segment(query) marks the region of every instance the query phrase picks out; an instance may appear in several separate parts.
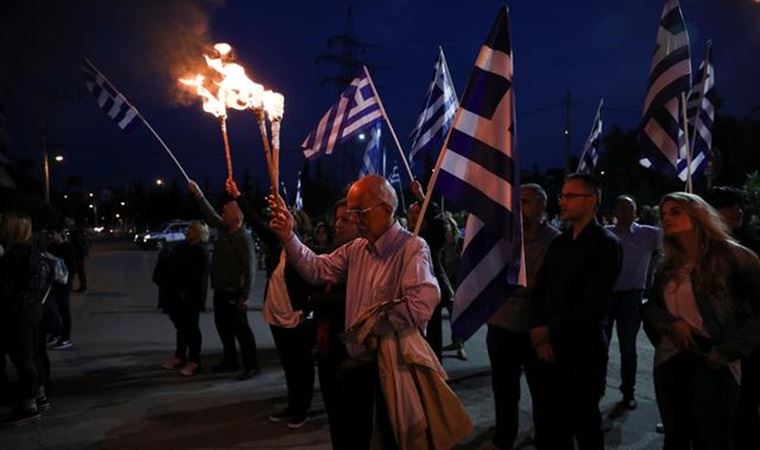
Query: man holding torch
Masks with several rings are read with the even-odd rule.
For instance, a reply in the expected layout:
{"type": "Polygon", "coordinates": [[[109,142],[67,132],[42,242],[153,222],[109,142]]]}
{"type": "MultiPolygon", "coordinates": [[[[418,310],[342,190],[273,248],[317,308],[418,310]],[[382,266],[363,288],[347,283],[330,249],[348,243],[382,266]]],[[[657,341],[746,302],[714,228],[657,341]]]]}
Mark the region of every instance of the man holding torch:
{"type": "Polygon", "coordinates": [[[234,371],[239,368],[235,343],[236,338],[240,346],[243,363],[243,371],[237,379],[241,381],[251,378],[260,372],[257,360],[257,351],[255,338],[247,319],[247,311],[254,275],[255,254],[252,238],[243,226],[243,215],[235,200],[228,201],[224,204],[221,217],[219,216],[205,198],[196,182],[191,180],[188,187],[198,204],[208,224],[219,231],[219,236],[215,244],[211,264],[211,282],[214,293],[213,299],[215,324],[224,349],[224,357],[220,363],[211,369],[215,372],[225,372],[234,371]]]}

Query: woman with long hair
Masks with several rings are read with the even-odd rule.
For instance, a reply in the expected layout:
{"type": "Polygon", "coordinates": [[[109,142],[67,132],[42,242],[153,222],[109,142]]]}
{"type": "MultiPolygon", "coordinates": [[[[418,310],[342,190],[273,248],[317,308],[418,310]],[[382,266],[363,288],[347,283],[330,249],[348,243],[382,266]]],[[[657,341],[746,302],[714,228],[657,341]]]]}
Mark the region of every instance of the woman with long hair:
{"type": "Polygon", "coordinates": [[[664,238],[664,258],[655,278],[649,298],[642,311],[646,331],[655,346],[654,377],[655,391],[665,433],[665,449],[733,449],[731,431],[741,378],[740,358],[750,353],[760,340],[760,262],[753,252],[740,245],[731,238],[717,212],[698,196],[681,192],[666,194],[660,202],[660,214],[664,238]]]}
{"type": "Polygon", "coordinates": [[[42,341],[41,330],[43,318],[43,302],[52,282],[51,270],[32,241],[32,221],[27,214],[20,212],[9,212],[4,214],[0,226],[0,241],[5,250],[0,262],[0,327],[3,342],[18,372],[19,392],[19,402],[9,415],[2,419],[3,425],[17,425],[34,420],[39,417],[40,411],[49,408],[50,404],[45,394],[45,370],[42,359],[45,346],[42,341]]]}

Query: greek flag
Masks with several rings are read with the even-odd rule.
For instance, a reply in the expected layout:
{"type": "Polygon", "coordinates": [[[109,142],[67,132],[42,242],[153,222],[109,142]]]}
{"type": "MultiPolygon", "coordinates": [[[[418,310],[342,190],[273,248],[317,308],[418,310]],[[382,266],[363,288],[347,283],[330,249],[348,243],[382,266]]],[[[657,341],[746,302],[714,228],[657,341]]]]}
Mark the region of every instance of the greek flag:
{"type": "Polygon", "coordinates": [[[414,162],[416,155],[421,152],[433,154],[439,150],[451,125],[455,113],[458,106],[458,101],[443,50],[440,46],[438,59],[435,65],[433,79],[428,89],[423,108],[419,116],[415,127],[411,134],[412,140],[412,149],[409,156],[410,161],[414,162]]]}
{"type": "Polygon", "coordinates": [[[88,91],[94,95],[100,108],[112,119],[114,120],[119,128],[124,130],[133,122],[134,118],[138,116],[137,110],[129,103],[123,95],[116,90],[106,78],[87,58],[83,58],[81,65],[81,69],[85,79],[85,85],[88,91]]]}
{"type": "Polygon", "coordinates": [[[360,169],[358,178],[371,174],[376,174],[380,172],[379,167],[380,166],[381,152],[380,144],[381,138],[381,122],[376,122],[371,131],[362,160],[362,164],[360,169]]]}
{"type": "MultiPolygon", "coordinates": [[[[715,97],[714,87],[715,79],[711,45],[708,41],[707,53],[705,59],[701,64],[698,72],[695,76],[693,87],[687,101],[687,115],[689,122],[689,129],[692,155],[691,162],[691,173],[692,179],[702,173],[707,165],[711,151],[712,141],[712,129],[715,111],[713,101],[715,97]]],[[[686,180],[688,176],[686,168],[679,173],[679,178],[686,180]]]]}
{"type": "Polygon", "coordinates": [[[520,197],[519,165],[514,142],[515,135],[513,77],[513,65],[507,7],[502,7],[476,60],[441,161],[434,189],[457,207],[469,211],[459,276],[460,281],[455,297],[452,318],[452,332],[456,336],[467,340],[506,301],[510,293],[516,286],[525,284],[520,197]]]}
{"type": "Polygon", "coordinates": [[[303,208],[303,203],[301,183],[301,172],[299,171],[297,178],[296,194],[295,195],[294,208],[297,210],[302,210],[303,208]]]}
{"type": "Polygon", "coordinates": [[[353,137],[366,127],[381,120],[382,116],[379,102],[375,95],[366,71],[362,76],[355,78],[347,88],[341,93],[337,103],[330,108],[322,118],[316,128],[305,140],[302,144],[304,155],[307,159],[312,159],[322,153],[331,154],[337,145],[353,137]]]}
{"type": "Polygon", "coordinates": [[[686,137],[683,131],[683,118],[681,112],[681,93],[689,94],[691,79],[691,69],[688,34],[678,0],[666,0],[661,17],[650,73],[647,92],[639,132],[639,164],[675,179],[685,166],[686,137]]]}
{"type": "Polygon", "coordinates": [[[388,177],[388,181],[391,185],[395,184],[401,187],[401,180],[399,170],[397,163],[394,163],[394,165],[390,174],[388,177]]]}
{"type": "Polygon", "coordinates": [[[603,105],[603,98],[599,104],[589,136],[585,144],[579,160],[577,172],[589,174],[593,173],[599,158],[599,149],[602,132],[602,122],[601,113],[603,105]]]}

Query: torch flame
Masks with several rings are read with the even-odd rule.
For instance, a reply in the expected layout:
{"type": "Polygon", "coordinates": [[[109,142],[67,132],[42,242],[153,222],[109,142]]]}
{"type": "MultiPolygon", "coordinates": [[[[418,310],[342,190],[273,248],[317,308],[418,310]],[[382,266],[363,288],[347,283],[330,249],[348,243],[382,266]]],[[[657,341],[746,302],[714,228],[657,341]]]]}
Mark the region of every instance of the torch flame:
{"type": "Polygon", "coordinates": [[[270,121],[281,121],[284,114],[284,96],[279,93],[268,90],[263,92],[263,107],[270,121]]]}
{"type": "Polygon", "coordinates": [[[194,79],[181,79],[179,80],[182,84],[195,87],[197,93],[202,99],[204,111],[208,112],[219,118],[227,118],[226,110],[223,99],[213,95],[204,85],[205,77],[201,75],[196,75],[194,79]]]}
{"type": "Polygon", "coordinates": [[[229,54],[231,52],[232,48],[229,44],[225,43],[218,43],[214,45],[214,48],[218,51],[221,56],[225,56],[229,54]]]}

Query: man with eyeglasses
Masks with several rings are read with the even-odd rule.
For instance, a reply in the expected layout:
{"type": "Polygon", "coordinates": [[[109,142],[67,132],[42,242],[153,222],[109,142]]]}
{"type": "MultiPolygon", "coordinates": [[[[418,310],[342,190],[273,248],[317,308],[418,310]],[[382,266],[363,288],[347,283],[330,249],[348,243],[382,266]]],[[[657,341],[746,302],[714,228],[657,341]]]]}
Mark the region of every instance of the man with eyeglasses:
{"type": "Polygon", "coordinates": [[[574,438],[580,449],[604,449],[604,444],[599,407],[601,380],[605,364],[606,344],[603,325],[608,300],[622,265],[622,250],[618,239],[596,221],[596,213],[601,197],[598,180],[590,175],[576,173],[567,176],[559,195],[560,217],[572,226],[551,243],[539,272],[531,300],[532,324],[530,331],[531,342],[538,359],[534,372],[535,388],[532,392],[537,449],[574,449],[574,438]]]}
{"type": "MultiPolygon", "coordinates": [[[[399,299],[403,300],[384,311],[372,333],[379,335],[417,328],[421,329],[426,325],[440,299],[440,290],[432,269],[430,250],[425,242],[402,228],[394,218],[398,202],[395,191],[384,177],[369,174],[353,184],[348,193],[346,211],[355,222],[359,237],[326,255],[317,255],[301,243],[293,231],[293,219],[281,198],[269,197],[272,213],[270,227],[283,243],[289,261],[304,278],[313,283],[346,283],[346,304],[345,327],[350,329],[366,310],[378,304],[399,299]]],[[[383,397],[379,390],[377,361],[366,345],[345,344],[348,356],[341,370],[340,396],[353,404],[351,414],[347,414],[342,428],[345,448],[356,449],[369,448],[373,433],[373,414],[377,406],[379,423],[378,435],[391,435],[388,415],[381,413],[385,408],[383,397]]]]}

